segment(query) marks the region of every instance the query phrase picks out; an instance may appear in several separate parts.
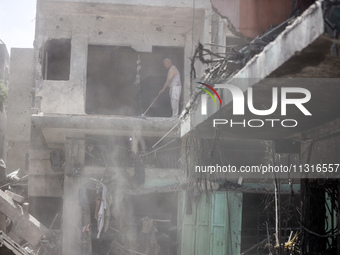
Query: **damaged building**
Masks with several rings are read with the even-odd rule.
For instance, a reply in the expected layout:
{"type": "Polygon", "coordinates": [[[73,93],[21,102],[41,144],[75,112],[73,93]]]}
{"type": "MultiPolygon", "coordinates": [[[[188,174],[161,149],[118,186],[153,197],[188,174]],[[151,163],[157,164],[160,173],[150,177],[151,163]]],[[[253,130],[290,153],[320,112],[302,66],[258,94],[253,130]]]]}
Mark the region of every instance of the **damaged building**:
{"type": "MultiPolygon", "coordinates": [[[[177,255],[192,254],[338,254],[340,245],[338,234],[338,181],[335,175],[310,178],[300,175],[243,175],[238,171],[245,166],[338,165],[339,101],[340,89],[338,81],[340,63],[337,55],[338,3],[332,1],[328,7],[318,1],[224,1],[120,1],[37,0],[34,49],[12,49],[11,54],[8,106],[8,146],[6,160],[8,170],[21,169],[28,177],[27,189],[20,195],[28,197],[28,203],[10,201],[8,191],[0,195],[6,202],[0,208],[16,225],[7,234],[29,254],[147,254],[177,255]],[[271,109],[274,87],[281,92],[293,77],[295,86],[309,89],[313,98],[306,106],[313,114],[308,118],[298,110],[288,107],[287,122],[268,122],[264,116],[254,118],[253,111],[271,109]],[[159,94],[168,75],[162,61],[169,57],[181,73],[182,91],[179,104],[182,112],[179,118],[172,118],[168,93],[159,94]],[[250,97],[249,87],[257,91],[252,95],[253,112],[246,110],[242,116],[234,116],[237,129],[227,125],[237,106],[231,94],[217,85],[231,84],[241,91],[241,97],[250,97]],[[214,101],[206,98],[197,81],[217,89],[214,101]],[[20,230],[20,211],[23,218],[22,223],[32,234],[20,230]],[[210,173],[223,166],[228,167],[219,173],[210,173]],[[294,119],[299,125],[288,128],[294,119]],[[297,78],[314,78],[307,81],[297,78]]],[[[272,119],[280,119],[280,110],[273,113],[272,119]]]]}
{"type": "Polygon", "coordinates": [[[14,89],[9,93],[11,118],[21,119],[22,123],[9,122],[10,133],[19,135],[14,139],[8,139],[11,145],[7,154],[10,168],[28,168],[28,190],[30,213],[45,226],[53,225],[53,230],[61,230],[51,248],[46,254],[98,254],[139,252],[145,254],[159,251],[163,254],[173,254],[177,252],[180,194],[185,186],[185,176],[182,172],[182,142],[178,134],[178,128],[172,130],[164,139],[160,140],[178,121],[171,117],[169,96],[163,92],[144,116],[142,116],[157,96],[165,81],[167,72],[163,65],[164,58],[171,58],[181,74],[183,88],[180,100],[180,108],[189,99],[190,87],[189,69],[193,46],[196,41],[208,41],[212,10],[209,2],[199,0],[193,10],[192,3],[173,2],[131,3],[107,1],[37,1],[36,28],[34,49],[13,49],[11,53],[11,85],[14,89]]]}

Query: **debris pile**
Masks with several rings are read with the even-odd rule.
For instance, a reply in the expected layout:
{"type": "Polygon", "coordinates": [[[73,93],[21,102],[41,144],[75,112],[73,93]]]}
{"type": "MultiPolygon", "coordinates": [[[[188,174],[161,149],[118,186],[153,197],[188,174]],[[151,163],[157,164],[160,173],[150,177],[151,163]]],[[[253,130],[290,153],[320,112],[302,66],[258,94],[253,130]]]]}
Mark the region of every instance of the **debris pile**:
{"type": "Polygon", "coordinates": [[[57,243],[59,239],[54,231],[45,227],[31,215],[29,213],[29,203],[26,202],[27,192],[27,175],[25,175],[25,171],[19,170],[15,171],[8,175],[5,174],[6,170],[6,165],[2,159],[0,159],[0,223],[1,239],[0,254],[37,254],[42,255],[47,254],[51,255],[58,254],[58,247],[57,243]],[[26,243],[22,246],[17,245],[18,244],[26,243]]]}

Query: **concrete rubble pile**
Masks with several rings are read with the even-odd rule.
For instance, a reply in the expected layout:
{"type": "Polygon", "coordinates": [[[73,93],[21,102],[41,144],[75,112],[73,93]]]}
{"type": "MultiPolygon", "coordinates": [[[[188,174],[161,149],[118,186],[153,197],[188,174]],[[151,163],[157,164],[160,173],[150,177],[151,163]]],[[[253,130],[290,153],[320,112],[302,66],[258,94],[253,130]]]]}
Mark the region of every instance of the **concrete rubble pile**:
{"type": "Polygon", "coordinates": [[[26,193],[25,189],[27,186],[27,175],[22,176],[22,171],[19,170],[15,171],[8,175],[5,174],[6,166],[3,160],[0,158],[0,231],[0,254],[37,254],[41,255],[46,254],[53,254],[53,251],[58,247],[50,242],[57,235],[52,231],[50,231],[31,215],[28,213],[29,203],[26,202],[26,193]]]}

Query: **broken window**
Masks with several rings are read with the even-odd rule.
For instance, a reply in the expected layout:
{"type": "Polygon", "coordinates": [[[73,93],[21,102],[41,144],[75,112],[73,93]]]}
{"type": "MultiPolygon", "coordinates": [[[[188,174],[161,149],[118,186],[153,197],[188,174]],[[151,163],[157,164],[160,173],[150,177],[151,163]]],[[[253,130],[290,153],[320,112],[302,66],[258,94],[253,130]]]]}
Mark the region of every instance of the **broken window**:
{"type": "MultiPolygon", "coordinates": [[[[142,52],[138,52],[130,47],[122,46],[109,46],[89,45],[88,50],[87,77],[86,94],[86,103],[85,110],[87,114],[121,115],[130,116],[138,116],[145,112],[145,111],[155,99],[162,88],[166,80],[167,71],[163,64],[164,58],[171,58],[174,64],[180,72],[183,85],[183,58],[184,52],[183,48],[153,47],[152,53],[142,52]]],[[[164,91],[148,111],[146,115],[154,117],[171,117],[171,111],[170,101],[168,93],[164,91]]]]}
{"type": "Polygon", "coordinates": [[[53,39],[46,42],[44,46],[44,50],[42,63],[42,72],[44,80],[69,80],[70,72],[70,68],[71,46],[71,39],[53,39]]]}

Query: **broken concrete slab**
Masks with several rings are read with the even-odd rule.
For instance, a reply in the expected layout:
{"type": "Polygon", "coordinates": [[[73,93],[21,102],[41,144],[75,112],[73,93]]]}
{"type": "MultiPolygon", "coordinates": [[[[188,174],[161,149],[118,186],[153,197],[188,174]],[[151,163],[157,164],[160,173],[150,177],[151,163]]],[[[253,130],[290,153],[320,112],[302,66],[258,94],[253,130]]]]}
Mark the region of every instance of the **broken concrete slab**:
{"type": "Polygon", "coordinates": [[[22,207],[14,203],[13,199],[7,194],[0,189],[0,211],[9,217],[13,222],[13,226],[11,230],[8,234],[15,241],[20,242],[19,238],[25,240],[29,243],[34,246],[38,244],[43,235],[47,233],[47,228],[45,227],[31,215],[27,213],[25,213],[22,207]]]}

